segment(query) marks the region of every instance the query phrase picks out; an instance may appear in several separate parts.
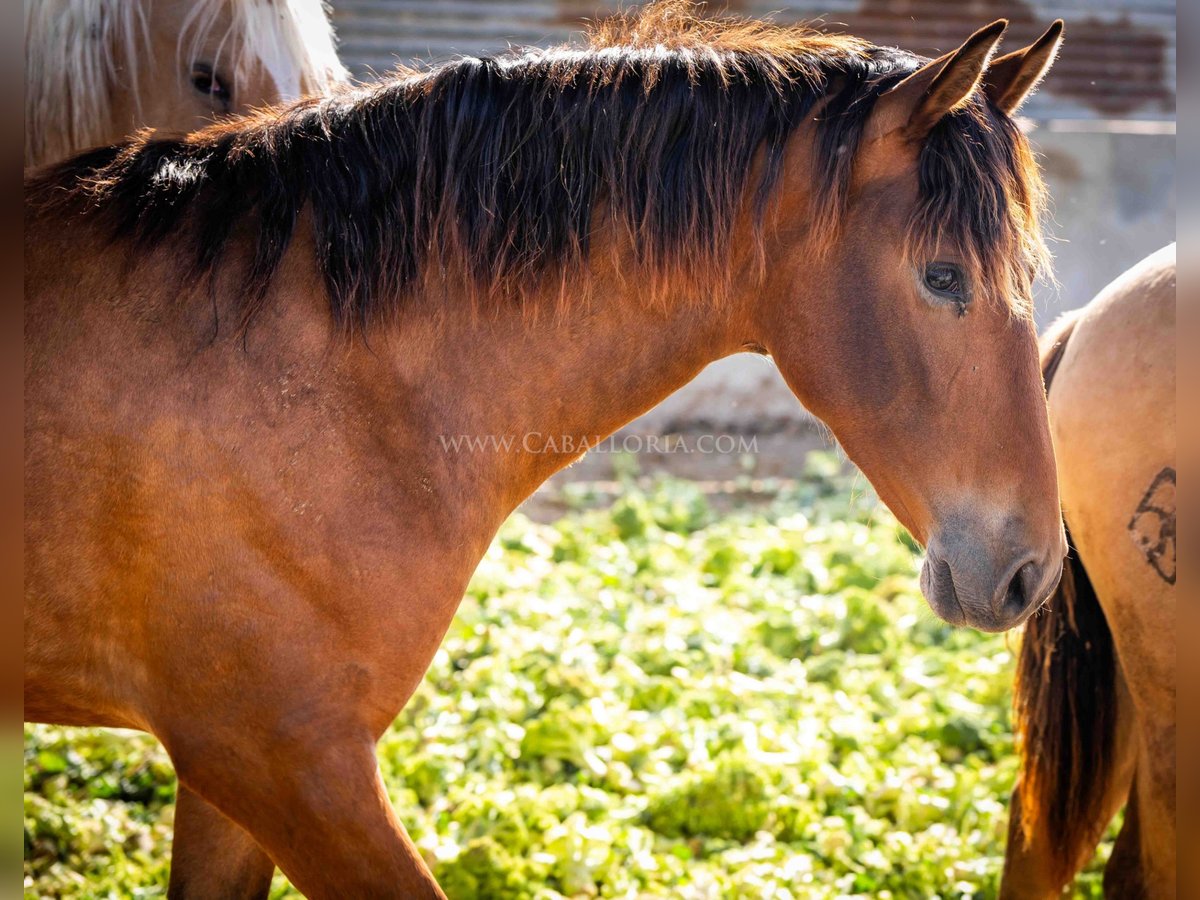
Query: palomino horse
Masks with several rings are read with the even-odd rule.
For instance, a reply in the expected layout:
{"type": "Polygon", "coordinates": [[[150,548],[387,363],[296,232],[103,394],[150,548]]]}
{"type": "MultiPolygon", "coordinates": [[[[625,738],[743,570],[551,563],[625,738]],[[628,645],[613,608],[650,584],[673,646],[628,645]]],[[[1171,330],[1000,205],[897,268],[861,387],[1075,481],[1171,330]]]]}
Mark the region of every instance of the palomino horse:
{"type": "Polygon", "coordinates": [[[1104,874],[1107,896],[1165,898],[1175,895],[1175,658],[1176,502],[1175,245],[1144,260],[1111,284],[1079,313],[1066,316],[1043,341],[1054,445],[1059,461],[1064,511],[1075,552],[1045,613],[1029,620],[1022,647],[1016,691],[1017,724],[1022,737],[1022,770],[1014,799],[1002,895],[1014,898],[1056,897],[1091,855],[1116,811],[1125,805],[1125,821],[1104,874]]]}
{"type": "Polygon", "coordinates": [[[1028,284],[1043,258],[1041,176],[1011,115],[1051,61],[1061,30],[988,66],[1006,23],[993,23],[935,62],[802,28],[696,18],[689,3],[671,0],[598,28],[590,45],[462,61],[171,140],[135,139],[73,159],[26,184],[26,715],[30,720],[144,728],[163,741],[180,778],[172,878],[175,895],[264,895],[276,864],[303,893],[330,898],[441,895],[387,799],[373,747],[420,681],[488,544],[510,511],[577,452],[531,452],[518,436],[510,453],[455,455],[438,435],[563,434],[578,448],[650,408],[716,358],[747,349],[771,353],[799,398],[826,422],[929,554],[922,584],[933,609],[952,622],[998,631],[1021,623],[1058,582],[1065,544],[1028,284]]]}
{"type": "Polygon", "coordinates": [[[58,160],[86,148],[115,142],[142,125],[180,134],[208,125],[215,117],[298,99],[305,94],[324,94],[348,76],[337,57],[332,28],[321,0],[25,0],[25,166],[30,167],[58,160]]]}

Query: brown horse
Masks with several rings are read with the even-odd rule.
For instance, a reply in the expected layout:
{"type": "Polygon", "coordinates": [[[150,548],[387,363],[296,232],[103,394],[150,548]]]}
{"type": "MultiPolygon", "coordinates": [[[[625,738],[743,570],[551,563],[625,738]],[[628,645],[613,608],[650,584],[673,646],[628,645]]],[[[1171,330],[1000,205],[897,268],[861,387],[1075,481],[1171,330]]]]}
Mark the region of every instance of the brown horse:
{"type": "Polygon", "coordinates": [[[1075,552],[1045,613],[1030,619],[1022,646],[1015,706],[1023,745],[1020,781],[1014,796],[1002,895],[1014,898],[1056,897],[1092,854],[1114,814],[1125,805],[1126,818],[1104,875],[1107,896],[1165,898],[1175,896],[1175,534],[1176,444],[1175,421],[1175,245],[1144,260],[1107,287],[1085,309],[1062,319],[1043,341],[1053,437],[1060,468],[1064,512],[1075,552]]]}
{"type": "Polygon", "coordinates": [[[312,896],[439,896],[439,890],[393,812],[377,769],[373,746],[422,679],[476,565],[505,517],[549,475],[579,455],[520,440],[530,433],[570,436],[575,449],[646,411],[716,358],[747,349],[771,353],[800,399],[826,422],[929,554],[922,585],[933,608],[950,621],[996,631],[1021,623],[1058,582],[1065,542],[1028,289],[1044,254],[1039,227],[1043,186],[1026,142],[1010,117],[1052,60],[1061,30],[988,66],[1006,25],[997,21],[932,63],[852,39],[753,22],[700,20],[679,0],[601,26],[589,46],[466,60],[323,101],[314,100],[176,140],[137,139],[71,160],[26,185],[26,715],[30,720],[143,728],[162,740],[179,774],[171,891],[178,896],[264,895],[275,865],[312,896]],[[453,454],[439,435],[517,435],[510,452],[453,454]]]}
{"type": "Polygon", "coordinates": [[[112,143],[144,125],[180,135],[209,124],[216,117],[297,99],[306,94],[324,94],[348,76],[337,57],[331,24],[321,0],[57,0],[33,0],[25,3],[25,166],[30,167],[52,162],[89,147],[112,143]]]}

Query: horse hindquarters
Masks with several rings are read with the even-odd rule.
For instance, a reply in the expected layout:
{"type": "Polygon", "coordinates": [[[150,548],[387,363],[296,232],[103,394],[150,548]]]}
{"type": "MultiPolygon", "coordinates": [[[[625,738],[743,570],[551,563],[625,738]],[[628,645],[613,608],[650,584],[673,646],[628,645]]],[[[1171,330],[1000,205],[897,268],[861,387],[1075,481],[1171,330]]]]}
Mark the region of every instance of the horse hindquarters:
{"type": "MultiPolygon", "coordinates": [[[[1061,602],[1027,632],[1017,690],[1017,712],[1025,737],[1020,800],[1040,798],[1052,814],[1058,808],[1069,832],[1096,825],[1082,820],[1089,796],[1099,805],[1111,784],[1097,778],[1098,769],[1137,765],[1125,823],[1105,875],[1110,896],[1168,898],[1175,896],[1175,422],[1175,340],[1175,250],[1173,246],[1156,253],[1114,281],[1086,307],[1050,330],[1043,342],[1043,363],[1063,508],[1080,559],[1071,568],[1079,583],[1074,604],[1061,602]],[[1106,659],[1119,660],[1115,693],[1108,694],[1119,710],[1114,762],[1095,752],[1096,742],[1079,745],[1093,764],[1076,766],[1080,756],[1067,752],[1077,741],[1106,734],[1082,703],[1104,714],[1103,691],[1097,691],[1097,670],[1082,664],[1089,647],[1106,659]],[[1074,806],[1055,807],[1055,799],[1074,795],[1074,806]],[[1038,705],[1060,698],[1060,710],[1038,705]],[[1071,691],[1068,678],[1081,679],[1071,691]]],[[[1010,896],[1022,896],[1011,886],[1022,869],[1020,839],[1010,843],[1005,880],[1010,896]]],[[[1022,804],[1013,814],[1037,839],[1039,809],[1022,804]]],[[[1061,849],[1058,860],[1068,879],[1087,857],[1081,844],[1077,860],[1061,849]]],[[[1045,840],[1062,838],[1053,828],[1045,840]]]]}

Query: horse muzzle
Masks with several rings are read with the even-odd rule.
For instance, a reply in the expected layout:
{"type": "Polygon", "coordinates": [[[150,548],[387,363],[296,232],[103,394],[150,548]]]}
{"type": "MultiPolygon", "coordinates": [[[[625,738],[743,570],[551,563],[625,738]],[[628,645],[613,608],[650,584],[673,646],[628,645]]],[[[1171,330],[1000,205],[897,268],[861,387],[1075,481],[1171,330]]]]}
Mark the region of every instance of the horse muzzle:
{"type": "Polygon", "coordinates": [[[972,627],[985,632],[1000,632],[1019,626],[1044,603],[1058,584],[1062,571],[1065,543],[1061,538],[1050,551],[1035,552],[1007,540],[999,542],[1005,552],[988,552],[987,545],[971,540],[967,531],[955,529],[930,539],[920,579],[922,591],[934,612],[950,624],[972,627]]]}

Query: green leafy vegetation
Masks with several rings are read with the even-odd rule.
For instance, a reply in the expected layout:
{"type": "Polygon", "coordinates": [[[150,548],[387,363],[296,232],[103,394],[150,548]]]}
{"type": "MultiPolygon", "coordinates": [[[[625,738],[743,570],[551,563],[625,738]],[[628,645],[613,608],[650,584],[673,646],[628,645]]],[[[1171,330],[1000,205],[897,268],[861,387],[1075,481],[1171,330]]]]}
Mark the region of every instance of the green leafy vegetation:
{"type": "MultiPolygon", "coordinates": [[[[581,897],[762,898],[994,897],[1001,869],[1008,797],[1017,767],[1009,714],[1014,646],[1004,637],[951,629],[932,616],[918,592],[913,544],[860,480],[843,478],[829,457],[814,455],[806,478],[770,500],[717,515],[695,484],[664,479],[597,509],[580,493],[578,507],[550,526],[516,515],[506,524],[481,565],[425,683],[380,743],[380,763],[398,812],[452,899],[581,897]]],[[[111,731],[25,728],[25,888],[27,896],[150,897],[166,892],[174,785],[168,759],[152,738],[111,731]]],[[[1080,877],[1075,896],[1099,897],[1099,861],[1080,877]]],[[[272,894],[295,896],[280,875],[272,894]]]]}

